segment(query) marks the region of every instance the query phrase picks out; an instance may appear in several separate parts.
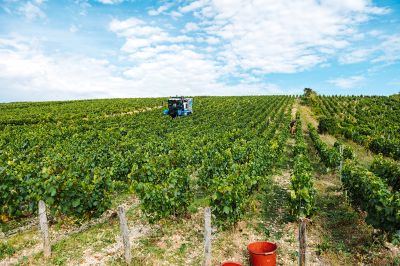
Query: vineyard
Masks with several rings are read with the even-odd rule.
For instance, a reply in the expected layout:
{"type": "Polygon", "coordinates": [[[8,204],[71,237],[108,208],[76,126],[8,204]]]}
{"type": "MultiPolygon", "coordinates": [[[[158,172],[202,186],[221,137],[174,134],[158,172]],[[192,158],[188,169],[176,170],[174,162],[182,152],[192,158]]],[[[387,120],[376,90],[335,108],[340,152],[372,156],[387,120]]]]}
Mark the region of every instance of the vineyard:
{"type": "Polygon", "coordinates": [[[385,97],[381,96],[345,97],[341,96],[321,97],[313,104],[316,114],[322,114],[320,131],[329,133],[335,135],[340,135],[361,145],[375,153],[380,153],[398,160],[400,159],[400,99],[399,95],[385,97]]]}
{"type": "Polygon", "coordinates": [[[310,239],[308,254],[310,265],[353,265],[359,263],[370,265],[400,265],[400,205],[400,98],[396,96],[385,97],[329,96],[306,95],[302,97],[286,96],[194,97],[194,115],[172,119],[161,114],[165,99],[155,98],[0,104],[0,229],[0,264],[45,265],[85,265],[96,264],[119,265],[123,263],[122,254],[114,247],[118,240],[118,224],[113,217],[117,206],[126,206],[131,235],[133,260],[137,265],[201,265],[203,253],[202,212],[207,206],[211,208],[213,229],[213,266],[224,260],[241,260],[246,266],[245,249],[249,241],[266,240],[278,242],[278,265],[292,265],[298,263],[297,224],[299,218],[308,220],[310,239]],[[46,259],[40,249],[41,241],[34,227],[40,200],[46,204],[52,233],[53,255],[46,259]],[[292,120],[296,121],[294,134],[290,135],[289,126],[292,120]],[[363,157],[359,149],[365,150],[371,159],[363,157]]]}

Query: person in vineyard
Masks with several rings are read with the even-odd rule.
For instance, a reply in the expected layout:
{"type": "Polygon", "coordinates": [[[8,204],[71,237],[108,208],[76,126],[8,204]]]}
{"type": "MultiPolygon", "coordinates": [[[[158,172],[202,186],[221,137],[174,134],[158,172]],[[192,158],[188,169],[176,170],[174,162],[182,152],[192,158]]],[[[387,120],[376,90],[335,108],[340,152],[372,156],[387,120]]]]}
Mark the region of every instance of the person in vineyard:
{"type": "Polygon", "coordinates": [[[296,120],[292,120],[290,123],[290,132],[293,136],[294,135],[296,128],[296,120]]]}

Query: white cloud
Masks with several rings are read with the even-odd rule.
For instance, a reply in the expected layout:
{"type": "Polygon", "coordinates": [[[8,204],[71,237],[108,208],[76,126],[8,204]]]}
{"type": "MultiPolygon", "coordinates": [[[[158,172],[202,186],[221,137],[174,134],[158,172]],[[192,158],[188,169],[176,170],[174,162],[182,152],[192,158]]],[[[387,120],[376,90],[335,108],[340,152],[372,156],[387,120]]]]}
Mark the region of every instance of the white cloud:
{"type": "Polygon", "coordinates": [[[183,16],[180,12],[175,11],[171,11],[173,12],[170,12],[170,14],[173,18],[177,18],[183,16]]]}
{"type": "Polygon", "coordinates": [[[35,4],[31,3],[33,2],[28,2],[24,4],[19,7],[18,11],[22,14],[29,20],[33,20],[37,18],[42,18],[46,17],[45,13],[42,11],[38,5],[39,5],[44,2],[42,1],[35,1],[35,4]]]}
{"type": "MultiPolygon", "coordinates": [[[[171,34],[167,29],[154,26],[142,20],[131,18],[123,21],[113,20],[109,28],[119,36],[126,39],[121,49],[132,63],[124,73],[125,77],[133,79],[149,88],[161,91],[163,86],[170,88],[186,87],[200,94],[230,89],[232,94],[238,93],[237,88],[259,92],[264,90],[270,92],[276,87],[263,78],[267,73],[292,73],[311,68],[317,65],[326,66],[328,59],[334,57],[337,53],[350,45],[352,39],[358,32],[357,28],[364,15],[370,15],[369,5],[363,1],[343,6],[337,5],[337,1],[319,3],[308,1],[290,1],[269,2],[254,0],[251,4],[240,1],[197,1],[180,8],[180,12],[194,12],[200,22],[187,22],[181,31],[185,32],[194,31],[194,38],[183,35],[171,34]],[[224,84],[221,80],[229,81],[232,76],[238,79],[237,85],[231,86],[224,84]],[[214,49],[207,47],[202,51],[195,42],[213,45],[214,49]]],[[[360,83],[365,78],[361,76],[346,77],[328,81],[340,87],[352,87],[360,83]]]]}
{"type": "Polygon", "coordinates": [[[216,62],[199,53],[195,52],[191,46],[173,44],[167,45],[158,45],[151,52],[152,46],[141,50],[142,53],[147,52],[151,55],[143,60],[136,56],[132,65],[125,68],[119,68],[107,61],[81,56],[66,54],[48,54],[41,49],[39,44],[35,44],[31,39],[15,38],[0,39],[0,101],[19,100],[44,100],[123,97],[147,97],[166,96],[178,94],[189,95],[237,95],[260,94],[284,94],[275,84],[260,84],[245,82],[235,85],[227,85],[219,81],[220,75],[219,67],[216,62]]]}
{"type": "Polygon", "coordinates": [[[362,62],[366,60],[367,60],[374,51],[374,49],[372,48],[367,48],[363,49],[359,49],[348,52],[344,54],[339,58],[339,62],[343,64],[350,64],[362,62]]]}
{"type": "Polygon", "coordinates": [[[371,15],[387,14],[388,10],[384,8],[379,8],[371,5],[370,1],[364,0],[349,1],[345,0],[326,0],[322,1],[286,0],[279,1],[271,0],[257,0],[249,1],[233,0],[229,1],[221,0],[198,0],[180,8],[180,12],[192,12],[200,21],[199,25],[203,25],[204,32],[210,37],[219,37],[224,45],[218,57],[229,65],[245,70],[259,69],[263,74],[274,73],[293,73],[305,70],[324,63],[346,47],[350,46],[352,38],[358,34],[358,29],[359,24],[368,20],[371,15]]]}
{"type": "Polygon", "coordinates": [[[377,37],[383,35],[383,32],[379,30],[372,30],[368,32],[367,33],[367,34],[373,37],[377,37]]]}
{"type": "Polygon", "coordinates": [[[323,0],[325,1],[321,1],[321,3],[329,8],[331,8],[342,13],[357,12],[361,14],[361,13],[365,13],[377,15],[381,15],[386,14],[390,12],[390,10],[386,8],[378,7],[371,5],[372,1],[368,0],[353,0],[349,1],[343,0],[323,0]]]}
{"type": "Polygon", "coordinates": [[[113,19],[110,24],[110,30],[116,32],[121,32],[129,29],[130,28],[141,25],[145,24],[144,23],[142,20],[135,18],[128,18],[130,19],[120,21],[122,20],[113,19]]]}
{"type": "Polygon", "coordinates": [[[191,37],[184,35],[171,36],[169,33],[159,27],[147,25],[144,21],[136,18],[131,18],[129,19],[120,21],[115,19],[111,21],[110,26],[110,30],[116,33],[118,36],[126,38],[125,44],[122,46],[121,50],[128,53],[133,53],[140,52],[140,49],[148,47],[152,45],[162,45],[166,43],[175,43],[190,42],[193,40],[191,37]]]}
{"type": "Polygon", "coordinates": [[[336,86],[343,89],[349,89],[353,88],[357,86],[364,80],[365,80],[365,77],[360,75],[356,75],[358,76],[343,77],[330,80],[328,82],[335,85],[336,86]]]}
{"type": "Polygon", "coordinates": [[[221,42],[220,41],[218,38],[212,36],[208,38],[207,38],[206,42],[211,45],[217,44],[221,42]]]}
{"type": "Polygon", "coordinates": [[[129,52],[135,52],[140,48],[145,47],[151,45],[151,41],[145,38],[131,38],[127,40],[121,49],[122,51],[129,52]]]}
{"type": "Polygon", "coordinates": [[[156,16],[160,14],[169,9],[170,5],[163,5],[158,8],[159,9],[153,10],[155,9],[149,10],[148,14],[151,16],[156,16]]]}
{"type": "Polygon", "coordinates": [[[187,90],[186,95],[188,92],[202,95],[210,93],[214,93],[217,88],[223,90],[223,85],[217,83],[218,75],[218,69],[214,62],[205,58],[204,56],[191,50],[181,49],[177,49],[166,53],[161,53],[151,59],[141,62],[136,66],[130,68],[124,72],[125,76],[133,79],[144,87],[151,88],[151,90],[161,92],[164,90],[171,92],[175,90],[180,91],[187,90]]]}
{"type": "Polygon", "coordinates": [[[354,48],[348,51],[339,57],[339,62],[343,64],[350,64],[362,62],[369,61],[373,63],[379,63],[390,64],[396,62],[400,60],[400,34],[384,35],[378,32],[377,33],[371,32],[372,36],[377,38],[376,43],[367,47],[360,47],[354,48]]]}
{"type": "Polygon", "coordinates": [[[383,41],[379,45],[377,48],[379,55],[371,61],[373,62],[377,62],[392,63],[400,60],[400,34],[396,34],[398,35],[394,35],[386,36],[383,41]]]}
{"type": "Polygon", "coordinates": [[[186,32],[195,31],[199,29],[199,27],[196,23],[190,22],[186,23],[186,24],[184,28],[184,32],[186,32]]]}
{"type": "Polygon", "coordinates": [[[206,0],[196,0],[198,1],[194,1],[188,5],[181,7],[180,10],[181,12],[185,13],[193,11],[205,6],[206,5],[210,3],[210,1],[206,0]]]}
{"type": "MultiPolygon", "coordinates": [[[[164,13],[175,18],[185,15],[185,24],[179,28],[151,20],[147,21],[138,18],[114,19],[109,23],[109,30],[124,41],[114,59],[124,62],[118,67],[110,62],[85,56],[46,52],[29,41],[18,39],[0,39],[0,97],[4,98],[12,94],[5,91],[6,88],[20,95],[37,99],[58,99],[67,98],[165,96],[175,94],[212,95],[277,94],[284,93],[278,86],[268,81],[268,73],[296,73],[318,66],[323,67],[329,65],[331,59],[338,58],[341,63],[354,63],[369,59],[381,62],[399,59],[399,38],[394,37],[383,39],[379,49],[375,48],[371,51],[366,48],[356,50],[351,47],[354,42],[374,35],[382,39],[381,33],[364,33],[359,32],[359,25],[374,16],[388,13],[387,9],[373,6],[371,1],[365,0],[346,1],[342,0],[254,0],[250,1],[234,0],[195,0],[173,10],[170,5],[163,5],[147,12],[151,17],[164,13]],[[195,17],[192,21],[187,21],[191,14],[195,17]]],[[[328,82],[342,88],[350,88],[360,85],[365,78],[361,75],[331,79],[328,82]]],[[[21,11],[32,19],[45,16],[39,6],[44,0],[30,0],[30,4],[39,10],[21,11]]],[[[105,4],[120,4],[123,0],[98,0],[105,4]]],[[[74,32],[79,28],[72,24],[69,31],[74,32]]],[[[77,0],[80,4],[89,2],[77,0]]]]}
{"type": "MultiPolygon", "coordinates": [[[[126,20],[113,20],[110,24],[110,30],[116,33],[120,37],[125,39],[125,43],[121,48],[122,52],[126,53],[126,59],[132,63],[123,73],[125,77],[131,79],[138,87],[147,88],[158,95],[163,93],[174,94],[215,95],[231,95],[284,93],[275,85],[265,82],[263,83],[257,78],[246,75],[242,75],[242,81],[235,85],[228,85],[221,81],[226,76],[233,73],[229,67],[222,65],[213,56],[208,54],[209,49],[205,49],[205,53],[202,53],[196,46],[197,39],[184,35],[171,34],[167,29],[154,26],[136,18],[131,18],[126,20]]],[[[212,36],[201,40],[214,44],[218,43],[219,39],[212,36]]],[[[198,26],[194,23],[185,25],[183,31],[189,30],[193,30],[198,26]]]]}
{"type": "Polygon", "coordinates": [[[99,2],[103,4],[109,4],[109,5],[122,3],[124,0],[96,0],[99,2]]]}
{"type": "MultiPolygon", "coordinates": [[[[130,84],[128,80],[115,75],[112,65],[108,61],[95,59],[83,56],[65,55],[47,55],[31,42],[26,40],[6,39],[0,39],[0,98],[2,101],[15,97],[21,100],[78,99],[77,98],[121,97],[129,95],[130,84]]],[[[140,91],[136,91],[130,95],[144,96],[140,91]]]]}

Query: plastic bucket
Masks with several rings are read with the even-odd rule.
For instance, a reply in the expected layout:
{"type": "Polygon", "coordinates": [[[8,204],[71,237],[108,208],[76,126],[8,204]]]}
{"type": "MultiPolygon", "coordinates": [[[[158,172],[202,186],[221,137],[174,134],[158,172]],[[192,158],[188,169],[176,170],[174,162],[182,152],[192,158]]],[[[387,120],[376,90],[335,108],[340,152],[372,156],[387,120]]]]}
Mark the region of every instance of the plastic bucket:
{"type": "Polygon", "coordinates": [[[226,262],[221,263],[221,266],[242,266],[242,264],[235,262],[230,261],[226,261],[226,262]]]}
{"type": "Polygon", "coordinates": [[[254,266],[275,266],[276,264],[276,254],[277,246],[275,243],[267,242],[253,242],[248,245],[248,250],[249,254],[250,264],[254,266]]]}

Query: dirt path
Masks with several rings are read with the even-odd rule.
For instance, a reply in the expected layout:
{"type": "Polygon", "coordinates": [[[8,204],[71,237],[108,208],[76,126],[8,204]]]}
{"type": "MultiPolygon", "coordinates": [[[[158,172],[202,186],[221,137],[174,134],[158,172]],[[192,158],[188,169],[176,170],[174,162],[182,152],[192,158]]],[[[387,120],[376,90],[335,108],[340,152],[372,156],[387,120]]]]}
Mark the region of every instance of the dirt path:
{"type": "Polygon", "coordinates": [[[296,114],[299,108],[300,103],[300,99],[298,97],[294,102],[291,112],[291,116],[293,120],[294,119],[296,118],[296,114]]]}
{"type": "Polygon", "coordinates": [[[154,107],[148,107],[141,109],[139,109],[131,111],[118,113],[107,115],[103,116],[105,117],[109,117],[122,116],[131,115],[142,112],[146,112],[151,111],[156,109],[160,109],[164,106],[158,106],[154,107]]]}
{"type": "Polygon", "coordinates": [[[300,115],[301,113],[302,127],[303,131],[307,131],[307,126],[310,122],[314,127],[318,128],[318,123],[315,117],[314,118],[311,110],[308,106],[300,105],[299,107],[300,115]]]}
{"type": "MultiPolygon", "coordinates": [[[[111,117],[126,116],[135,114],[143,112],[148,112],[154,110],[163,108],[162,104],[161,106],[150,107],[146,107],[142,109],[137,109],[132,111],[117,113],[110,114],[106,114],[102,116],[96,117],[97,118],[107,118],[111,117]]],[[[89,119],[89,117],[84,117],[83,120],[88,121],[89,119]]]]}
{"type": "Polygon", "coordinates": [[[266,202],[264,203],[265,209],[265,216],[267,217],[266,226],[266,233],[269,237],[270,241],[276,242],[278,246],[278,265],[292,265],[296,264],[298,258],[297,256],[298,246],[297,235],[298,235],[296,222],[291,220],[289,216],[289,210],[288,206],[289,198],[289,190],[291,173],[289,171],[285,171],[280,175],[273,176],[272,181],[271,188],[267,193],[266,202]]]}

